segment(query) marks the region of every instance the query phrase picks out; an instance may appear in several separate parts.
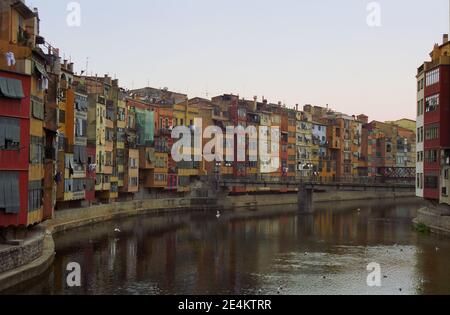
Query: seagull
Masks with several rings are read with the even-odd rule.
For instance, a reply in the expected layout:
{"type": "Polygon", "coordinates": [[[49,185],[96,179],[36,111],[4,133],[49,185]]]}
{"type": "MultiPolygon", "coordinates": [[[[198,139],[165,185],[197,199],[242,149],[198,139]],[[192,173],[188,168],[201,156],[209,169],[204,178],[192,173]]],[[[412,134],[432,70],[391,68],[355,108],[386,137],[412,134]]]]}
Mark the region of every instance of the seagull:
{"type": "Polygon", "coordinates": [[[121,230],[119,228],[115,228],[114,232],[119,233],[121,233],[121,230]]]}
{"type": "Polygon", "coordinates": [[[220,211],[217,211],[216,217],[219,218],[220,218],[221,214],[220,211]]]}

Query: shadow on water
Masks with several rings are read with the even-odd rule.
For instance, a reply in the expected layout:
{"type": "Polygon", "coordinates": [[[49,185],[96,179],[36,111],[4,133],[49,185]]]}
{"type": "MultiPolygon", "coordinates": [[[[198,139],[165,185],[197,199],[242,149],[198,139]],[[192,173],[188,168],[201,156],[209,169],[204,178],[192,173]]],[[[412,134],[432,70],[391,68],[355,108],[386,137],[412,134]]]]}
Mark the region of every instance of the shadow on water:
{"type": "Polygon", "coordinates": [[[281,286],[281,294],[450,294],[450,241],[433,235],[417,234],[412,227],[411,220],[422,205],[418,199],[402,199],[318,204],[314,215],[308,216],[297,215],[295,207],[260,207],[257,212],[240,210],[224,213],[217,217],[215,212],[196,212],[185,214],[154,217],[150,216],[103,223],[55,235],[57,256],[53,265],[46,275],[11,292],[25,294],[277,294],[281,286]],[[66,266],[71,262],[79,263],[82,270],[82,287],[69,289],[66,284],[66,266]],[[383,276],[382,287],[369,288],[366,283],[368,273],[365,269],[371,261],[381,264],[383,276]],[[117,227],[121,233],[114,232],[117,227]]]}

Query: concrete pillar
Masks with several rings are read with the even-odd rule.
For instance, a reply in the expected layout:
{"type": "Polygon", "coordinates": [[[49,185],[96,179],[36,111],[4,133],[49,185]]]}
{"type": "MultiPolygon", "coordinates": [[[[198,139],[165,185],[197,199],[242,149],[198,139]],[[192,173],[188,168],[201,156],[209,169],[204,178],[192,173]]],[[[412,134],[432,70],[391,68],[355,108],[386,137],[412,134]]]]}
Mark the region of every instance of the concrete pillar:
{"type": "Polygon", "coordinates": [[[301,184],[299,188],[298,197],[298,209],[300,213],[305,214],[310,214],[314,213],[313,188],[306,187],[304,184],[301,184]]]}

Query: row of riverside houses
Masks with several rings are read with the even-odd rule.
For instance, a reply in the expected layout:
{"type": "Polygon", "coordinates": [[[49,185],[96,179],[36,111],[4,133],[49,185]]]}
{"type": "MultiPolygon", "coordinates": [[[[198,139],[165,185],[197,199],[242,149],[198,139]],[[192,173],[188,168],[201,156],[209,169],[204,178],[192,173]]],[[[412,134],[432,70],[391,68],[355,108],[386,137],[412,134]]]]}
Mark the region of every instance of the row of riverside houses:
{"type": "MultiPolygon", "coordinates": [[[[39,18],[37,9],[31,10],[22,1],[6,0],[0,3],[0,58],[0,232],[4,232],[6,228],[27,227],[52,218],[55,210],[84,207],[96,204],[147,198],[182,197],[191,192],[191,184],[198,179],[249,179],[270,181],[291,181],[306,177],[314,177],[318,180],[350,180],[380,176],[384,167],[415,167],[415,130],[404,121],[384,123],[375,121],[370,123],[366,115],[350,116],[322,107],[307,105],[302,108],[288,108],[280,103],[269,103],[265,98],[246,100],[230,93],[209,99],[197,98],[189,99],[187,95],[148,87],[131,91],[121,88],[118,80],[107,77],[80,75],[74,72],[74,64],[61,58],[59,50],[46,42],[39,34],[39,18]],[[262,161],[226,162],[187,161],[176,163],[170,154],[174,141],[171,136],[174,126],[184,126],[195,130],[195,118],[202,118],[202,131],[213,124],[225,131],[228,126],[280,127],[280,142],[269,143],[269,147],[280,152],[278,168],[274,171],[271,164],[262,161]]],[[[234,193],[251,193],[257,188],[230,187],[234,193]]],[[[225,147],[235,147],[235,135],[224,138],[225,147]]],[[[247,157],[259,149],[249,144],[245,145],[247,157]]],[[[279,185],[266,188],[281,193],[279,185]]],[[[192,155],[202,154],[194,150],[192,155]]]]}

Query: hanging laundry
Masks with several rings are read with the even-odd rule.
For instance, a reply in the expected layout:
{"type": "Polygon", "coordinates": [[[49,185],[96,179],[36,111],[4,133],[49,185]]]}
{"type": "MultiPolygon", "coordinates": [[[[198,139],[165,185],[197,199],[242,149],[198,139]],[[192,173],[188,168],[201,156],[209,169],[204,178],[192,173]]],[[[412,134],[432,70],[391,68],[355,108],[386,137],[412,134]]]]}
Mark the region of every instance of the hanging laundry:
{"type": "Polygon", "coordinates": [[[57,172],[57,173],[54,177],[55,184],[56,183],[60,183],[62,179],[62,175],[61,172],[57,172]]]}
{"type": "Polygon", "coordinates": [[[13,52],[8,52],[4,55],[6,56],[6,60],[8,67],[14,66],[16,63],[15,56],[13,52]]]}
{"type": "Polygon", "coordinates": [[[43,77],[43,88],[44,90],[48,90],[49,86],[49,81],[47,77],[43,77]]]}
{"type": "Polygon", "coordinates": [[[71,178],[74,174],[74,169],[72,165],[72,163],[70,160],[69,165],[69,175],[71,178]]]}
{"type": "Polygon", "coordinates": [[[97,165],[95,164],[90,164],[89,167],[89,171],[90,173],[94,173],[96,170],[97,165]]]}

